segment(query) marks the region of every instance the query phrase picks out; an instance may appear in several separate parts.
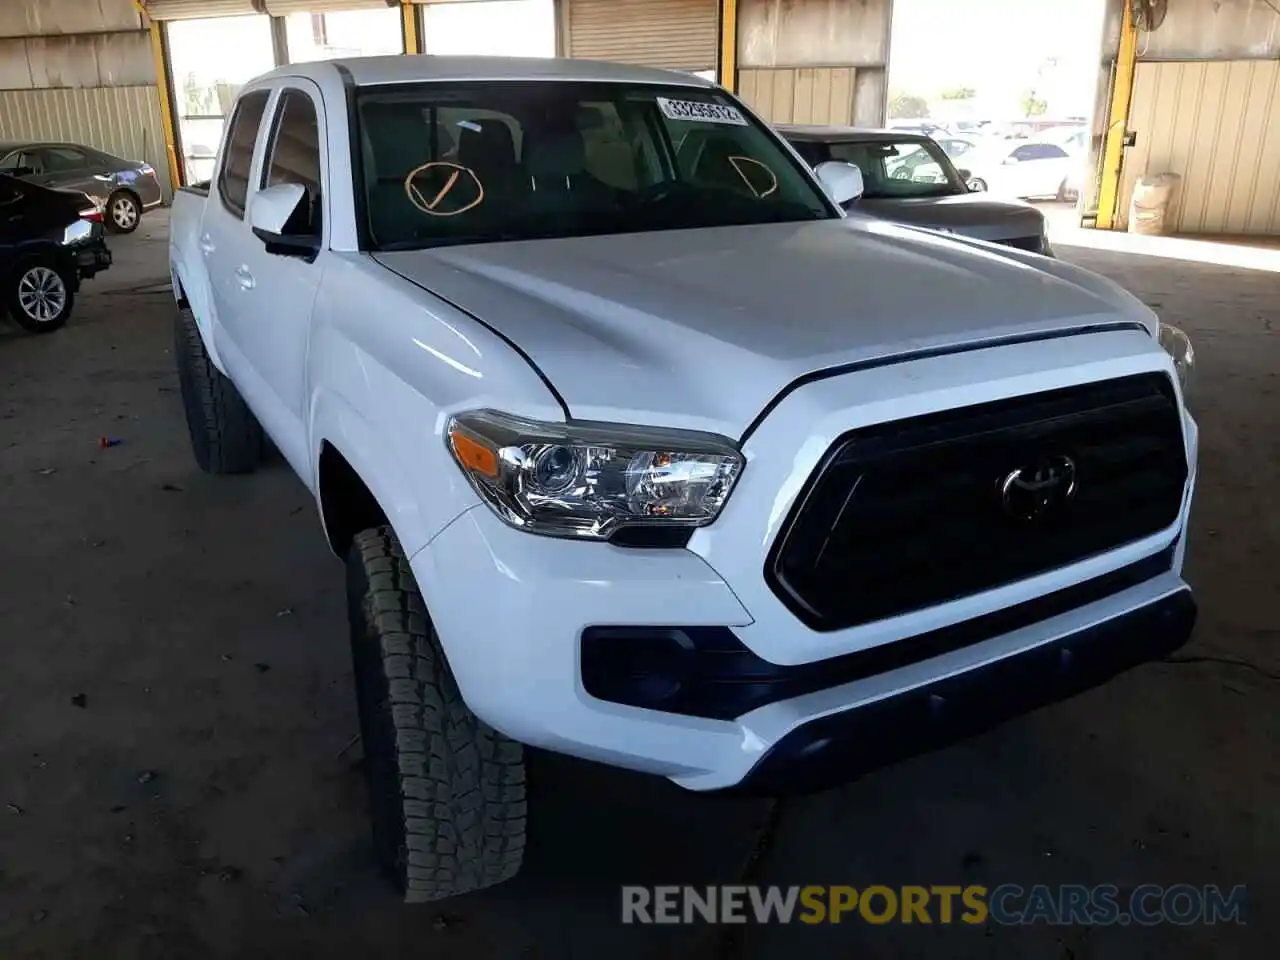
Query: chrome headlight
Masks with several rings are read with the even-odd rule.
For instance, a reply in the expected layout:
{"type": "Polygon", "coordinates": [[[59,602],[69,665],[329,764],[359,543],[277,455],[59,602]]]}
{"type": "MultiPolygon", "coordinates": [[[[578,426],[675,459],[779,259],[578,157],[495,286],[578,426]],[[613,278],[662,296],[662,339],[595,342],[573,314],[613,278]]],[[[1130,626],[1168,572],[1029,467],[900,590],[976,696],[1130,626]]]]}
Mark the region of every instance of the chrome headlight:
{"type": "Polygon", "coordinates": [[[446,427],[448,449],[476,491],[503,521],[517,528],[544,535],[604,540],[623,526],[703,526],[713,521],[724,505],[745,463],[741,453],[726,439],[710,434],[598,423],[542,423],[487,410],[455,415],[446,427]]]}
{"type": "Polygon", "coordinates": [[[1172,358],[1185,400],[1190,391],[1190,387],[1194,365],[1194,352],[1190,339],[1184,331],[1177,327],[1160,322],[1158,330],[1158,337],[1160,345],[1172,358]]]}

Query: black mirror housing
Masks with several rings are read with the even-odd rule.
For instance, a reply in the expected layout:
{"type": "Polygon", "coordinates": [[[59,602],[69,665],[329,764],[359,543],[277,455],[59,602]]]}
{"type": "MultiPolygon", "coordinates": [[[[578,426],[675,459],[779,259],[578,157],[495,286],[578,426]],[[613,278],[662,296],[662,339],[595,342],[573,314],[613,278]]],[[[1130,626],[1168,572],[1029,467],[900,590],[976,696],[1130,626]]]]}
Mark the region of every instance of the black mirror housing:
{"type": "Polygon", "coordinates": [[[313,262],[319,253],[320,238],[310,235],[280,234],[271,232],[259,227],[253,227],[252,231],[264,244],[267,252],[274,255],[299,258],[309,263],[313,262]]]}

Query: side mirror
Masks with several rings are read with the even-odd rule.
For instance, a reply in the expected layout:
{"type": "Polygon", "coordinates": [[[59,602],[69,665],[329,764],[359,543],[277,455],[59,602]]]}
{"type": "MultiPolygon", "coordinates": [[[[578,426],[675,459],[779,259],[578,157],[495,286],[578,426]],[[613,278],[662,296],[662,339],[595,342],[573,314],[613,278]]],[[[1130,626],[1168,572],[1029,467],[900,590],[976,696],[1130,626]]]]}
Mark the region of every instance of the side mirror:
{"type": "Polygon", "coordinates": [[[842,161],[828,160],[817,165],[815,169],[816,176],[830,198],[838,205],[843,207],[846,203],[861,196],[864,191],[863,175],[859,167],[854,164],[842,161]]]}
{"type": "Polygon", "coordinates": [[[301,257],[309,262],[314,260],[319,250],[319,238],[310,234],[288,233],[288,224],[306,201],[306,190],[302,185],[294,183],[282,183],[261,190],[254,195],[250,205],[249,216],[252,233],[264,242],[268,253],[285,256],[301,257]]]}

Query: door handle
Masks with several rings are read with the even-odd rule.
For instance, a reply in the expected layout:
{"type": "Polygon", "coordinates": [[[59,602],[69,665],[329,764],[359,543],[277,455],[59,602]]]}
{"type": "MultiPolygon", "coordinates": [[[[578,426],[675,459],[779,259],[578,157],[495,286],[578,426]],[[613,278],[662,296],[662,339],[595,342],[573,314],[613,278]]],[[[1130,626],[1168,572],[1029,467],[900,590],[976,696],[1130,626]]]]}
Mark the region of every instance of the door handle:
{"type": "Polygon", "coordinates": [[[246,290],[254,289],[255,281],[253,276],[246,265],[241,265],[235,269],[234,274],[236,280],[239,285],[246,290]]]}
{"type": "Polygon", "coordinates": [[[210,254],[214,252],[215,246],[209,234],[206,233],[199,238],[199,246],[202,252],[206,254],[210,254]]]}

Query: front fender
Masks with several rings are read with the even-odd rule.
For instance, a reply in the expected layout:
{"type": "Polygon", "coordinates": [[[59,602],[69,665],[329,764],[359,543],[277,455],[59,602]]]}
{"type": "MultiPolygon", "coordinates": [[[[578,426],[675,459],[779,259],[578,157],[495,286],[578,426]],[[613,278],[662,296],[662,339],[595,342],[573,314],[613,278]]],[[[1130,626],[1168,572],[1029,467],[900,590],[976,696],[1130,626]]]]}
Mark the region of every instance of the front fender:
{"type": "Polygon", "coordinates": [[[447,506],[439,502],[425,502],[412,480],[411,468],[404,463],[393,442],[385,436],[348,401],[336,392],[326,391],[314,395],[311,412],[312,433],[311,440],[313,475],[311,485],[320,504],[319,462],[323,445],[327,442],[343,457],[365,484],[389,521],[407,555],[411,555],[427,545],[436,534],[472,504],[467,502],[447,506]]]}

